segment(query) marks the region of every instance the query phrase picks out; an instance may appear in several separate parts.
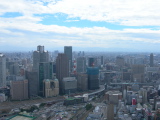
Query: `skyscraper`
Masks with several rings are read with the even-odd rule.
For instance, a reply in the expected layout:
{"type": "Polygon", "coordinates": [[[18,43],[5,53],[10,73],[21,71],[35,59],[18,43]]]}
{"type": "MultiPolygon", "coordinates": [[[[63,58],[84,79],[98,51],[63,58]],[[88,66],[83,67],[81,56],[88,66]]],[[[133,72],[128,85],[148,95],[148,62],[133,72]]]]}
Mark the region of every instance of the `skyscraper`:
{"type": "Polygon", "coordinates": [[[89,57],[88,60],[88,67],[93,67],[95,64],[95,58],[91,57],[89,57]]]}
{"type": "Polygon", "coordinates": [[[46,79],[52,79],[53,77],[52,78],[53,74],[53,66],[52,62],[43,62],[39,63],[39,95],[41,95],[42,97],[43,93],[43,80],[46,79]]]}
{"type": "Polygon", "coordinates": [[[77,73],[86,72],[86,58],[84,57],[78,57],[77,60],[77,73]]]}
{"type": "Polygon", "coordinates": [[[65,53],[68,58],[69,62],[69,68],[70,72],[69,70],[70,74],[72,71],[72,46],[64,46],[64,55],[65,53]]]}
{"type": "Polygon", "coordinates": [[[33,54],[33,71],[38,71],[39,67],[38,69],[39,66],[39,63],[42,62],[49,62],[49,55],[48,51],[44,51],[44,46],[39,46],[41,45],[37,46],[37,51],[34,51],[33,54]]]}
{"type": "Polygon", "coordinates": [[[88,69],[87,67],[88,81],[88,89],[90,90],[94,90],[99,88],[99,81],[98,77],[99,73],[99,69],[96,67],[89,67],[88,69]]]}
{"type": "Polygon", "coordinates": [[[69,61],[67,56],[66,55],[66,54],[61,53],[59,54],[58,55],[56,59],[56,76],[59,81],[59,84],[60,94],[62,94],[62,81],[64,77],[69,77],[69,61]]]}
{"type": "Polygon", "coordinates": [[[0,53],[0,87],[6,86],[6,58],[4,54],[0,53]]]}
{"type": "Polygon", "coordinates": [[[153,67],[154,65],[153,61],[154,57],[153,59],[153,53],[151,53],[150,56],[150,67],[153,67]]]}

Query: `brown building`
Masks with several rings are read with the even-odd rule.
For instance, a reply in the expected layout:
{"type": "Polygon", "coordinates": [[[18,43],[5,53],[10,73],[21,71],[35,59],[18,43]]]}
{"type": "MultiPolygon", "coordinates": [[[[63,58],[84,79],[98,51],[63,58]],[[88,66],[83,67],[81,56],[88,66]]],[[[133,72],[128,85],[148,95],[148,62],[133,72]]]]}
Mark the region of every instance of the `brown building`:
{"type": "Polygon", "coordinates": [[[69,77],[69,61],[67,57],[64,53],[60,53],[60,55],[59,53],[56,59],[56,78],[59,80],[59,84],[60,94],[62,94],[62,91],[63,87],[62,89],[63,84],[62,86],[62,81],[64,77],[69,77]]]}
{"type": "Polygon", "coordinates": [[[15,81],[11,81],[11,85],[10,83],[11,87],[10,91],[11,97],[11,99],[14,100],[23,100],[28,99],[28,80],[19,80],[15,81]]]}
{"type": "Polygon", "coordinates": [[[78,73],[80,74],[77,74],[77,87],[79,91],[84,91],[88,90],[88,78],[87,74],[82,73],[78,73]]]}
{"type": "Polygon", "coordinates": [[[112,104],[117,105],[120,99],[121,101],[122,97],[122,92],[118,91],[109,91],[105,93],[105,100],[112,104]]]}
{"type": "Polygon", "coordinates": [[[108,104],[107,111],[107,120],[114,120],[114,104],[108,104]]]}
{"type": "Polygon", "coordinates": [[[144,76],[145,66],[143,65],[132,65],[132,70],[133,80],[136,80],[138,82],[144,82],[144,76]]]}

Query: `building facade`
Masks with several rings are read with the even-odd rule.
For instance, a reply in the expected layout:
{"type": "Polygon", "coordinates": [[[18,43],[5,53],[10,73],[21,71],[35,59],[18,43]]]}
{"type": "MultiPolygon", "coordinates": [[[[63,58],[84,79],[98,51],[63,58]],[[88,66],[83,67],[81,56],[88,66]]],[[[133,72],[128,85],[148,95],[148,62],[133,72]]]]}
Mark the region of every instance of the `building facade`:
{"type": "Polygon", "coordinates": [[[56,78],[59,80],[59,84],[60,94],[62,93],[62,81],[64,77],[69,77],[69,61],[66,55],[62,53],[58,54],[58,55],[56,59],[56,78]]]}
{"type": "Polygon", "coordinates": [[[6,59],[5,55],[0,53],[0,87],[2,87],[6,86],[6,59]]]}
{"type": "Polygon", "coordinates": [[[64,46],[64,54],[68,57],[69,63],[69,71],[71,74],[72,70],[72,46],[64,46]]]}
{"type": "Polygon", "coordinates": [[[89,67],[87,68],[88,82],[88,89],[90,90],[94,90],[99,88],[99,77],[98,79],[99,73],[99,69],[96,67],[89,67]]]}

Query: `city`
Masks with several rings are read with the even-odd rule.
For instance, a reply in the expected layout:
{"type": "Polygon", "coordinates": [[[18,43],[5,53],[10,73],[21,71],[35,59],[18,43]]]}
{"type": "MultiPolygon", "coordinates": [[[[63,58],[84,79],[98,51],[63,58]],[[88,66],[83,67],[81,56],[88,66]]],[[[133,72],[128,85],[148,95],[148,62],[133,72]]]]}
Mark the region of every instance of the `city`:
{"type": "Polygon", "coordinates": [[[0,0],[0,120],[160,120],[160,29],[160,0],[0,0]]]}
{"type": "Polygon", "coordinates": [[[133,53],[97,52],[73,51],[71,46],[64,46],[64,51],[60,52],[56,50],[52,52],[47,51],[44,46],[38,45],[37,50],[30,52],[16,52],[12,53],[8,52],[0,54],[0,75],[1,73],[0,82],[0,120],[17,120],[21,119],[32,120],[32,119],[39,120],[159,120],[160,118],[160,64],[160,54],[156,53],[133,53]]]}

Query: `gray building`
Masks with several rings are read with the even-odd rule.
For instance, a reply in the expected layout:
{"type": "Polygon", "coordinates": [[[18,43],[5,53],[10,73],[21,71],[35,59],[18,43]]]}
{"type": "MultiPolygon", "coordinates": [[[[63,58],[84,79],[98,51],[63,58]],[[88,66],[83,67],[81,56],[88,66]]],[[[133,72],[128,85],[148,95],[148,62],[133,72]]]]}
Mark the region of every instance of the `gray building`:
{"type": "Polygon", "coordinates": [[[4,54],[0,53],[0,87],[6,86],[6,58],[4,54]]]}
{"type": "Polygon", "coordinates": [[[69,63],[69,68],[70,72],[69,70],[70,74],[72,71],[72,46],[64,46],[64,54],[68,57],[69,63]]]}
{"type": "Polygon", "coordinates": [[[78,57],[77,60],[77,73],[86,72],[86,58],[84,57],[78,57]]]}
{"type": "Polygon", "coordinates": [[[59,81],[59,84],[60,94],[62,94],[62,81],[64,77],[69,77],[69,63],[68,59],[66,55],[62,53],[58,54],[58,55],[56,59],[56,76],[59,81]]]}
{"type": "Polygon", "coordinates": [[[63,94],[67,94],[74,93],[77,91],[77,81],[75,77],[64,77],[62,83],[63,81],[63,94]]]}
{"type": "Polygon", "coordinates": [[[37,71],[39,70],[38,66],[39,68],[39,63],[42,62],[49,62],[49,55],[48,51],[44,51],[44,46],[39,46],[41,45],[37,46],[37,51],[34,51],[33,54],[33,71],[37,71]]]}
{"type": "Polygon", "coordinates": [[[150,67],[153,67],[154,65],[153,60],[154,62],[153,53],[151,53],[150,56],[150,67]]]}
{"type": "Polygon", "coordinates": [[[38,79],[38,72],[32,71],[33,72],[28,71],[24,72],[26,73],[26,79],[28,79],[28,90],[29,94],[28,92],[30,98],[32,96],[37,96],[38,94],[39,89],[39,85],[38,82],[39,84],[38,79]]]}
{"type": "Polygon", "coordinates": [[[87,91],[88,89],[88,78],[87,74],[82,73],[78,73],[77,76],[77,89],[80,91],[87,91]]]}

